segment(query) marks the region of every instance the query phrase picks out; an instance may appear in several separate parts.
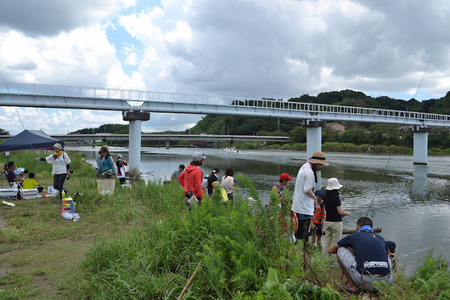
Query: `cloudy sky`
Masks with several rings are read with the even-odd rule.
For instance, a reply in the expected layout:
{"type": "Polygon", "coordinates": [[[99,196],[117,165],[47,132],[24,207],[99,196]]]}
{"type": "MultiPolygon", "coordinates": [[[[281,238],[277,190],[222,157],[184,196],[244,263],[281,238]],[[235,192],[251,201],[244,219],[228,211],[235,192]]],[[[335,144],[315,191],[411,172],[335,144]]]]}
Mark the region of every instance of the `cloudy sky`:
{"type": "MultiPolygon", "coordinates": [[[[290,0],[71,0],[0,0],[0,69],[2,82],[19,82],[109,88],[123,88],[253,98],[270,97],[287,99],[305,94],[316,95],[321,92],[348,89],[358,90],[373,96],[384,95],[407,100],[413,97],[422,100],[444,96],[450,88],[450,2],[446,0],[322,0],[312,1],[290,0]]],[[[95,127],[107,123],[123,123],[120,112],[0,107],[0,127],[15,134],[25,129],[42,129],[48,133],[66,133],[80,128],[95,127]]],[[[143,131],[182,130],[195,124],[202,116],[194,115],[151,114],[151,120],[143,123],[143,131]]]]}

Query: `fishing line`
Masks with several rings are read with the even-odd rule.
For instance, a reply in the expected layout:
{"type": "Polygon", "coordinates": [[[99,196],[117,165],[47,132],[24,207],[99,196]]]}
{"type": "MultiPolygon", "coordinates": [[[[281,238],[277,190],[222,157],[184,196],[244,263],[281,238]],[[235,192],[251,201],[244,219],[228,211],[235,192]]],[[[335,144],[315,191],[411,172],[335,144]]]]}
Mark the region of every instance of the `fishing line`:
{"type": "MultiPolygon", "coordinates": [[[[11,101],[12,101],[17,114],[20,122],[22,126],[23,130],[27,130],[26,129],[23,122],[19,112],[18,108],[15,104],[15,102],[12,96],[11,95],[12,94],[6,81],[3,75],[3,73],[0,69],[0,75],[1,73],[2,80],[6,88],[6,89],[10,95],[10,97],[11,101]]],[[[40,165],[39,161],[36,161],[37,156],[36,156],[34,148],[31,142],[30,137],[27,133],[26,136],[26,137],[29,144],[34,157],[42,174],[44,180],[45,178],[45,176],[43,170],[40,165]]],[[[5,156],[5,162],[6,160],[6,154],[5,156]]]]}
{"type": "MultiPolygon", "coordinates": [[[[392,157],[394,151],[394,147],[391,151],[391,152],[384,168],[381,175],[380,182],[383,179],[390,161],[392,157]]],[[[374,200],[378,193],[380,185],[377,185],[374,195],[368,207],[365,217],[367,218],[368,215],[374,201],[374,200]]],[[[419,90],[423,80],[426,72],[430,63],[430,60],[429,60],[425,70],[424,71],[421,79],[415,93],[414,98],[414,100],[419,90]]],[[[399,128],[396,138],[397,140],[400,134],[400,129],[399,128]]],[[[406,119],[405,117],[405,122],[401,125],[406,125],[406,119]]]]}

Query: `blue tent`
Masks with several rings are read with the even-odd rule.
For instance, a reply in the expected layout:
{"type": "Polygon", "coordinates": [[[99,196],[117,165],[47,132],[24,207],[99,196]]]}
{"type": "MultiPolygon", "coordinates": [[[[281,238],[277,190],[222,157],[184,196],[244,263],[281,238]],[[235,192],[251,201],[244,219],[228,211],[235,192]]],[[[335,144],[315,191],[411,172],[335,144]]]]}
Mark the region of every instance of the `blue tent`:
{"type": "Polygon", "coordinates": [[[40,130],[25,130],[12,138],[0,144],[0,153],[4,152],[13,151],[29,150],[42,149],[51,149],[55,143],[59,143],[63,146],[64,144],[62,140],[55,139],[40,130]]]}

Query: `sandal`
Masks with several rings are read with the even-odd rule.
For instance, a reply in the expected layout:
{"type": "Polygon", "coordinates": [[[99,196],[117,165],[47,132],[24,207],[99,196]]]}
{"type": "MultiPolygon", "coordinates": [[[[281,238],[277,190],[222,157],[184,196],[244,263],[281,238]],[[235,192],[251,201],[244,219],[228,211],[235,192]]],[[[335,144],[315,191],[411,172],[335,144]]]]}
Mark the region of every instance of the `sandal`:
{"type": "Polygon", "coordinates": [[[340,287],[345,291],[350,294],[358,294],[358,290],[354,291],[349,288],[347,284],[349,283],[347,282],[343,284],[342,283],[340,287]]]}

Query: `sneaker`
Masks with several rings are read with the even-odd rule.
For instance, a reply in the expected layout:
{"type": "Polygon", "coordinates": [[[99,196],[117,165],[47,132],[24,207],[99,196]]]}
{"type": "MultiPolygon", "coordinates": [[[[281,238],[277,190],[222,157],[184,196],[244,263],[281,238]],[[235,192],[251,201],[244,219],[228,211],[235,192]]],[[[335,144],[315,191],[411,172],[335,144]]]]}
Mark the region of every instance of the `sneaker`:
{"type": "Polygon", "coordinates": [[[333,262],[331,265],[331,266],[336,267],[340,267],[340,264],[337,262],[333,262]]]}

